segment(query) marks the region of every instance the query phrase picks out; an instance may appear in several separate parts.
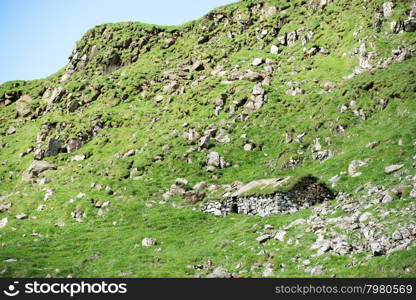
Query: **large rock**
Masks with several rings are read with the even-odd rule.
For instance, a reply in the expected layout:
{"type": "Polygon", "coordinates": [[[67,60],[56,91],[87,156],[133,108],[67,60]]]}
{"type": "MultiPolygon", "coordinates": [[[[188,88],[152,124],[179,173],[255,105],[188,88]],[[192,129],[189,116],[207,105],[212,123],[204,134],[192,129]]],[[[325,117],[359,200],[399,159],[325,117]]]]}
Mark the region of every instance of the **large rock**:
{"type": "Polygon", "coordinates": [[[28,219],[28,215],[25,213],[21,213],[17,215],[16,214],[15,218],[21,220],[28,219]]]}
{"type": "Polygon", "coordinates": [[[271,54],[277,54],[279,53],[279,49],[276,45],[272,45],[270,51],[271,54]]]}
{"type": "Polygon", "coordinates": [[[275,192],[270,194],[246,196],[240,195],[254,188],[261,190],[262,185],[269,187],[284,182],[282,181],[279,182],[275,179],[271,179],[262,181],[254,182],[241,188],[234,194],[230,197],[224,200],[218,201],[210,201],[202,206],[201,209],[204,213],[213,214],[217,216],[226,216],[232,213],[255,215],[263,217],[273,215],[293,213],[297,211],[328,200],[334,199],[334,194],[327,188],[323,184],[319,183],[317,178],[310,176],[306,176],[301,179],[287,192],[275,192]]]}
{"type": "Polygon", "coordinates": [[[302,89],[298,87],[293,87],[286,91],[286,94],[292,96],[296,96],[305,94],[305,91],[302,89]]]}
{"type": "Polygon", "coordinates": [[[253,66],[258,66],[262,64],[263,63],[263,59],[261,58],[255,58],[252,63],[253,66]]]}
{"type": "Polygon", "coordinates": [[[201,201],[206,197],[206,194],[204,192],[196,191],[187,191],[183,196],[183,198],[186,204],[190,204],[191,205],[201,201]]]}
{"type": "Polygon", "coordinates": [[[156,245],[156,241],[157,243],[156,239],[152,238],[144,238],[142,241],[142,246],[144,247],[148,247],[156,245]]]}
{"type": "Polygon", "coordinates": [[[282,242],[284,242],[285,238],[285,236],[287,232],[283,230],[279,231],[276,234],[274,238],[279,241],[282,242]]]}
{"type": "Polygon", "coordinates": [[[252,95],[258,96],[259,95],[264,95],[265,92],[261,85],[262,84],[257,84],[253,87],[252,91],[252,95]]]}
{"type": "Polygon", "coordinates": [[[33,100],[30,96],[26,95],[23,95],[17,100],[16,105],[16,109],[20,117],[25,117],[31,114],[33,110],[28,107],[33,101],[33,100]]]}
{"type": "Polygon", "coordinates": [[[57,166],[47,161],[34,161],[27,170],[23,172],[22,179],[22,180],[27,182],[39,176],[40,174],[49,170],[56,170],[57,166]]]}
{"type": "Polygon", "coordinates": [[[74,152],[81,148],[83,144],[83,142],[81,140],[77,139],[73,139],[69,141],[68,140],[66,147],[68,153],[74,152]]]}
{"type": "Polygon", "coordinates": [[[11,125],[7,131],[6,130],[6,135],[11,135],[15,133],[16,133],[16,127],[12,126],[11,125]]]}
{"type": "Polygon", "coordinates": [[[50,104],[59,102],[64,95],[65,94],[65,90],[61,87],[57,87],[57,88],[52,89],[54,90],[48,89],[46,90],[42,97],[45,103],[49,103],[50,104]]]}
{"type": "Polygon", "coordinates": [[[314,10],[325,8],[325,5],[326,7],[328,1],[326,0],[312,0],[310,4],[310,7],[314,10]]]}
{"type": "Polygon", "coordinates": [[[412,18],[414,19],[411,19],[404,21],[403,25],[404,31],[409,32],[415,32],[416,30],[416,19],[412,18]]]}
{"type": "Polygon", "coordinates": [[[256,241],[261,244],[265,242],[270,239],[271,239],[272,236],[271,235],[266,233],[267,234],[264,234],[256,238],[256,241]]]}
{"type": "Polygon", "coordinates": [[[57,139],[50,139],[48,143],[48,146],[46,150],[44,155],[45,157],[50,156],[54,156],[59,154],[63,148],[62,148],[63,146],[61,141],[57,139]]]}
{"type": "Polygon", "coordinates": [[[414,1],[412,7],[411,11],[410,11],[409,15],[411,18],[416,17],[416,1],[414,1]]]}
{"type": "Polygon", "coordinates": [[[394,6],[392,2],[386,2],[382,4],[382,9],[384,18],[387,18],[391,16],[393,11],[393,6],[394,6]]]}
{"type": "Polygon", "coordinates": [[[390,174],[395,172],[402,168],[405,165],[401,164],[399,165],[391,165],[385,168],[385,172],[386,174],[390,174]]]}
{"type": "Polygon", "coordinates": [[[328,150],[324,150],[322,151],[316,152],[312,154],[313,159],[317,160],[321,162],[323,162],[331,158],[331,152],[328,150]]]}
{"type": "Polygon", "coordinates": [[[230,278],[232,277],[230,273],[228,271],[221,267],[216,267],[213,272],[206,277],[208,278],[230,278]]]}
{"type": "Polygon", "coordinates": [[[212,171],[216,169],[217,168],[221,169],[227,167],[231,165],[224,159],[224,158],[220,156],[218,152],[211,152],[207,154],[206,159],[207,169],[208,171],[212,171]]]}
{"type": "Polygon", "coordinates": [[[0,213],[7,212],[11,207],[11,203],[4,203],[0,204],[0,213]]]}
{"type": "Polygon", "coordinates": [[[289,177],[282,177],[284,178],[279,178],[265,179],[252,181],[244,185],[237,190],[233,195],[234,196],[238,196],[243,194],[246,192],[255,188],[268,187],[274,187],[279,185],[285,182],[291,178],[289,177]]]}

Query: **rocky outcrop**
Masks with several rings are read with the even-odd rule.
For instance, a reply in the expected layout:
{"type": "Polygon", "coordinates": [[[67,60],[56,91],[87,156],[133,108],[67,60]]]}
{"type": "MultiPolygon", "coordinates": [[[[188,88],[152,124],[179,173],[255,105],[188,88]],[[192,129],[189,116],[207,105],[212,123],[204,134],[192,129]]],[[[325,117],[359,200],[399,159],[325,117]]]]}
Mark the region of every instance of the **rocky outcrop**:
{"type": "Polygon", "coordinates": [[[47,161],[34,161],[27,170],[23,172],[22,179],[22,181],[28,182],[37,177],[42,173],[49,170],[56,170],[57,166],[47,161]]]}

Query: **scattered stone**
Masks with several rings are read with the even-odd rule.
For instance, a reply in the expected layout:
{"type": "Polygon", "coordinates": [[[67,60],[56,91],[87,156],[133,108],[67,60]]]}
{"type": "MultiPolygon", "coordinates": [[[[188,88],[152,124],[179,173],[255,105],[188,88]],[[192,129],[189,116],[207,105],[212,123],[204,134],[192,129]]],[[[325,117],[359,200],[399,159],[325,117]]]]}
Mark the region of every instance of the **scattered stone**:
{"type": "Polygon", "coordinates": [[[256,241],[260,243],[261,244],[265,242],[271,238],[271,235],[269,234],[264,234],[256,238],[256,241]]]}
{"type": "Polygon", "coordinates": [[[312,158],[321,162],[321,163],[331,158],[331,154],[330,150],[324,150],[322,151],[315,152],[312,154],[312,158]]]}
{"type": "Polygon", "coordinates": [[[42,211],[47,207],[45,206],[47,205],[43,204],[39,206],[38,206],[36,210],[38,211],[42,211]]]}
{"type": "Polygon", "coordinates": [[[378,256],[383,255],[387,252],[386,251],[384,247],[381,243],[377,241],[374,241],[370,243],[370,248],[374,256],[378,256]]]}
{"type": "Polygon", "coordinates": [[[28,215],[24,213],[19,213],[21,214],[16,215],[16,219],[23,220],[24,219],[28,219],[28,215]]]}
{"type": "Polygon", "coordinates": [[[123,158],[131,157],[131,156],[135,155],[136,151],[137,150],[131,149],[133,150],[130,150],[123,154],[123,158]]]}
{"type": "Polygon", "coordinates": [[[317,265],[319,266],[312,266],[305,268],[305,272],[307,272],[313,275],[319,275],[323,273],[325,269],[322,265],[317,265]]]}
{"type": "Polygon", "coordinates": [[[209,36],[202,36],[198,38],[198,44],[203,44],[209,41],[209,36]]]}
{"type": "Polygon", "coordinates": [[[270,230],[274,229],[274,226],[269,224],[267,224],[264,226],[264,230],[270,230]]]}
{"type": "Polygon", "coordinates": [[[183,178],[178,178],[175,180],[175,184],[178,186],[185,188],[189,188],[189,184],[187,179],[183,178]]]}
{"type": "Polygon", "coordinates": [[[224,158],[220,156],[218,152],[211,152],[207,154],[206,159],[207,171],[213,172],[211,171],[213,171],[217,168],[221,169],[227,167],[231,165],[224,159],[224,158]]]}
{"type": "Polygon", "coordinates": [[[6,216],[4,219],[3,217],[0,221],[0,228],[4,228],[7,224],[8,223],[8,219],[6,216]]]}
{"type": "Polygon", "coordinates": [[[57,166],[47,161],[34,161],[27,170],[23,172],[22,179],[24,181],[29,181],[39,176],[40,174],[49,170],[56,170],[57,166]]]}
{"type": "Polygon", "coordinates": [[[286,233],[288,232],[282,230],[280,231],[278,231],[275,236],[274,238],[279,241],[282,242],[284,242],[286,233]]]}
{"type": "Polygon", "coordinates": [[[316,239],[315,243],[310,246],[310,249],[317,249],[317,256],[319,256],[325,253],[331,249],[331,243],[329,240],[325,239],[321,236],[318,236],[317,241],[316,239]]]}
{"type": "Polygon", "coordinates": [[[68,141],[66,147],[68,153],[71,153],[76,151],[82,147],[83,143],[81,140],[77,139],[72,139],[68,141]]]}
{"type": "Polygon", "coordinates": [[[248,143],[244,145],[243,148],[245,151],[249,151],[253,150],[254,146],[250,143],[248,143]]]}
{"type": "Polygon", "coordinates": [[[319,53],[320,49],[321,48],[317,46],[313,46],[312,48],[307,51],[307,55],[311,57],[312,56],[317,55],[315,54],[319,53]]]}
{"type": "Polygon", "coordinates": [[[264,62],[262,58],[255,58],[252,63],[253,66],[258,66],[262,64],[264,62]]]}
{"type": "Polygon", "coordinates": [[[264,95],[265,92],[261,85],[262,84],[257,84],[253,87],[252,94],[256,96],[260,95],[264,95]]]}
{"type": "Polygon", "coordinates": [[[377,147],[380,143],[380,141],[373,141],[375,142],[371,142],[368,144],[367,145],[368,148],[373,149],[377,147]]]}
{"type": "Polygon", "coordinates": [[[382,4],[382,9],[384,18],[389,18],[392,14],[394,4],[391,2],[386,2],[382,4]]]}
{"type": "Polygon", "coordinates": [[[325,82],[323,87],[325,91],[330,91],[337,86],[337,84],[333,82],[328,82],[330,81],[326,82],[325,82]]]}
{"type": "Polygon", "coordinates": [[[274,276],[274,270],[271,268],[267,268],[263,271],[262,276],[265,277],[270,277],[274,276]]]}
{"type": "Polygon", "coordinates": [[[403,28],[405,32],[415,32],[416,30],[416,19],[408,19],[403,22],[403,28]]]}
{"type": "MultiPolygon", "coordinates": [[[[333,199],[332,192],[323,185],[319,183],[312,177],[306,177],[294,186],[292,190],[287,193],[276,193],[268,195],[239,196],[251,188],[247,188],[254,185],[250,184],[242,187],[230,197],[222,201],[211,201],[202,206],[201,209],[203,212],[213,214],[219,216],[226,216],[232,213],[263,216],[267,216],[292,213],[318,203],[333,199]]],[[[275,178],[273,182],[277,182],[275,178]]]]}
{"type": "Polygon", "coordinates": [[[144,247],[148,247],[156,245],[157,242],[156,239],[152,238],[144,238],[142,241],[142,246],[144,247]]]}
{"type": "Polygon", "coordinates": [[[205,189],[207,185],[205,181],[203,181],[198,183],[192,188],[195,190],[201,190],[205,189]]]}
{"type": "Polygon", "coordinates": [[[160,95],[156,96],[154,100],[156,103],[160,103],[164,100],[164,96],[160,95]]]}
{"type": "Polygon", "coordinates": [[[65,94],[65,90],[61,87],[58,87],[54,89],[51,96],[47,101],[47,103],[52,104],[50,103],[55,103],[59,102],[64,95],[65,94]]]}
{"type": "Polygon", "coordinates": [[[65,223],[61,221],[58,222],[54,225],[57,227],[64,227],[65,225],[65,223]]]}
{"type": "Polygon", "coordinates": [[[305,91],[302,89],[298,87],[294,88],[292,88],[286,91],[286,94],[292,96],[296,96],[305,94],[305,91]]]}
{"type": "Polygon", "coordinates": [[[33,100],[30,96],[26,95],[22,95],[16,102],[16,109],[20,117],[25,117],[31,114],[32,113],[32,109],[28,108],[29,104],[30,104],[34,101],[33,100]]]}
{"type": "Polygon", "coordinates": [[[6,212],[11,208],[12,204],[10,203],[1,203],[0,206],[0,211],[1,213],[6,212]]]}
{"type": "Polygon", "coordinates": [[[362,223],[363,223],[369,220],[371,216],[371,213],[367,212],[366,212],[362,214],[361,214],[359,218],[359,222],[362,223]]]}
{"type": "Polygon", "coordinates": [[[71,212],[71,217],[75,219],[79,222],[86,216],[84,211],[82,209],[78,208],[75,209],[75,210],[71,212]]]}
{"type": "Polygon", "coordinates": [[[208,275],[207,274],[207,278],[232,278],[231,274],[225,269],[222,267],[218,267],[214,269],[213,272],[208,275]]]}
{"type": "Polygon", "coordinates": [[[77,199],[81,199],[85,197],[85,193],[79,193],[76,197],[77,199]]]}
{"type": "Polygon", "coordinates": [[[275,54],[275,55],[279,53],[279,49],[276,45],[272,45],[270,51],[271,54],[275,54]]]}
{"type": "Polygon", "coordinates": [[[11,135],[15,133],[16,133],[16,127],[12,126],[11,125],[7,131],[6,130],[6,135],[11,135]]]}
{"type": "Polygon", "coordinates": [[[329,179],[329,181],[332,185],[332,187],[336,187],[338,182],[339,181],[341,177],[338,175],[336,175],[332,177],[329,179]]]}
{"type": "Polygon", "coordinates": [[[84,155],[76,155],[70,160],[75,161],[81,161],[85,160],[86,156],[84,155]]]}

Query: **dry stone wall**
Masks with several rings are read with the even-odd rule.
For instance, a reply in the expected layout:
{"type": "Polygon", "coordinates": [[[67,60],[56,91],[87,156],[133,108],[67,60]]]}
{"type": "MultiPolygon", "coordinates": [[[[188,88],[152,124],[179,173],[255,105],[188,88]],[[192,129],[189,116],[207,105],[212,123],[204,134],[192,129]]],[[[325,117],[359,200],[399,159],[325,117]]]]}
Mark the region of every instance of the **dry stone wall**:
{"type": "Polygon", "coordinates": [[[219,216],[226,216],[232,213],[261,216],[263,217],[273,215],[293,213],[299,210],[304,209],[318,203],[334,199],[334,194],[324,185],[318,182],[313,176],[304,178],[300,181],[289,191],[285,193],[278,192],[268,195],[236,196],[230,197],[222,201],[218,200],[209,202],[202,206],[201,210],[205,213],[212,214],[219,216]]]}

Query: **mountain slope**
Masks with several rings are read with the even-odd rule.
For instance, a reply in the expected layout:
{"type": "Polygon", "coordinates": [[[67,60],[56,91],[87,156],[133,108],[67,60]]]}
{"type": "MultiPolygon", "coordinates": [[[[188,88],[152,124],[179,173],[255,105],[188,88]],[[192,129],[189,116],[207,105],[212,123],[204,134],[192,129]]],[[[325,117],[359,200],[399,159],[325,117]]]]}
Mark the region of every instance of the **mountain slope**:
{"type": "Polygon", "coordinates": [[[277,1],[243,1],[214,10],[201,19],[176,27],[164,27],[134,23],[104,24],[91,29],[77,44],[65,68],[45,79],[9,82],[0,86],[0,235],[2,244],[0,271],[2,276],[166,277],[205,276],[263,277],[320,276],[415,276],[415,211],[416,183],[415,56],[416,3],[409,1],[277,1]],[[255,180],[289,176],[295,180],[309,174],[333,190],[336,199],[288,214],[264,217],[236,214],[220,217],[202,213],[199,208],[210,200],[226,199],[245,183],[255,180]],[[145,247],[141,242],[147,237],[156,239],[156,245],[145,247]]]}

